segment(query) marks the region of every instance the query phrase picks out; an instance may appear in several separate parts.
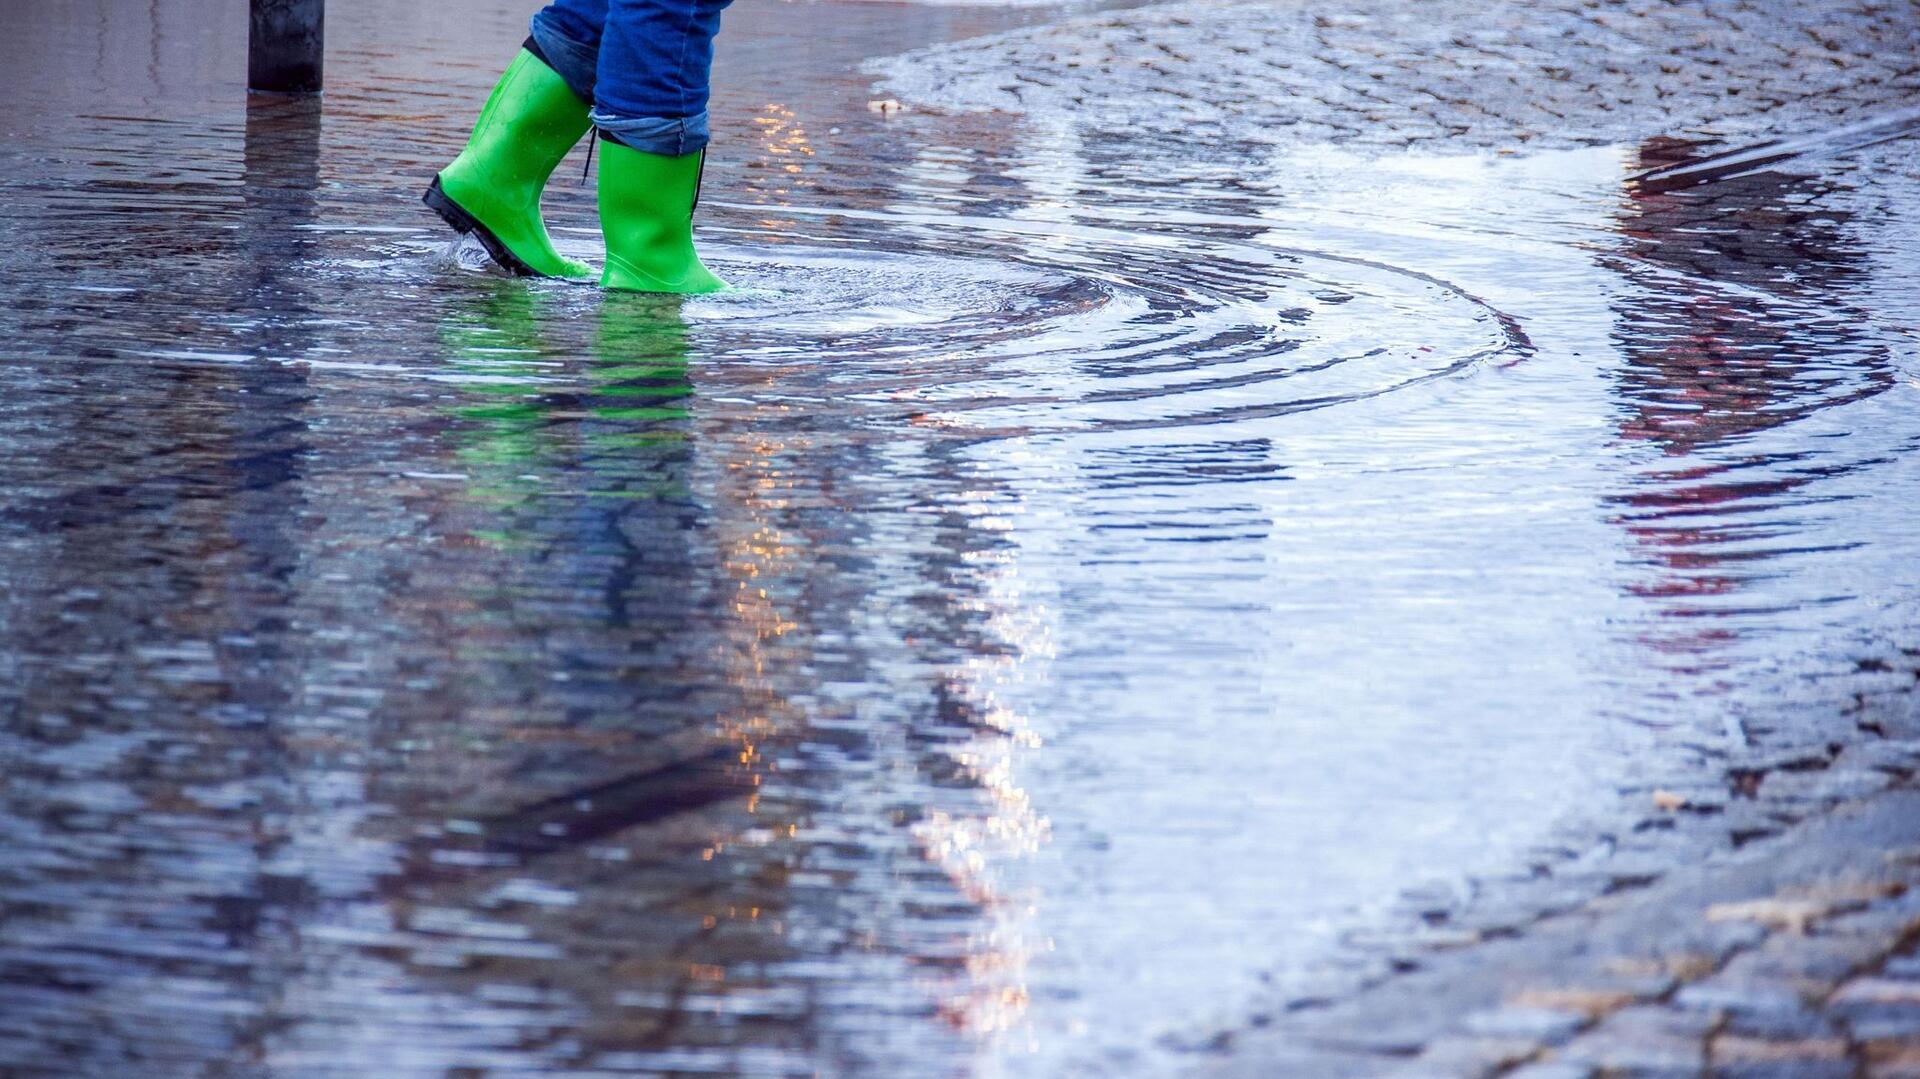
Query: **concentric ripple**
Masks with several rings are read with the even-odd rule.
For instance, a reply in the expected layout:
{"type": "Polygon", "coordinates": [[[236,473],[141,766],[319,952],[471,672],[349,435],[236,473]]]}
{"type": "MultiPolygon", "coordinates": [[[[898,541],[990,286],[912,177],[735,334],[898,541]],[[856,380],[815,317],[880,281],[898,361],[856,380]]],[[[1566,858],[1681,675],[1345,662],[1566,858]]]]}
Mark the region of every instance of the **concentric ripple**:
{"type": "Polygon", "coordinates": [[[1495,309],[1442,280],[1365,261],[1250,244],[1080,228],[1001,259],[906,254],[798,252],[790,248],[717,250],[715,260],[742,291],[695,301],[684,310],[730,360],[791,367],[780,390],[807,395],[810,389],[885,415],[982,436],[1181,427],[1265,418],[1364,399],[1458,371],[1487,358],[1528,348],[1524,335],[1495,309]]]}

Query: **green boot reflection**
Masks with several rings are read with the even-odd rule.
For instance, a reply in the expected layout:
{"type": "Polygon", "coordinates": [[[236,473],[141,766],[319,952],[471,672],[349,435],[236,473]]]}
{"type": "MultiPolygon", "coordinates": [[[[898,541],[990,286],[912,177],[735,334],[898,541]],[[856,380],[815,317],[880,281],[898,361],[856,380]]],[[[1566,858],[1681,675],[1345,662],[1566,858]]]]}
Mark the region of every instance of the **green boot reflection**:
{"type": "Polygon", "coordinates": [[[684,498],[679,460],[690,438],[692,387],[689,369],[689,344],[677,301],[637,295],[610,294],[604,299],[593,344],[593,363],[588,370],[593,389],[588,413],[594,421],[587,440],[593,454],[617,460],[624,479],[619,486],[621,498],[684,498]]]}
{"type": "Polygon", "coordinates": [[[470,495],[505,512],[500,529],[481,537],[502,545],[526,529],[538,530],[543,505],[556,498],[675,498],[683,494],[675,463],[684,453],[690,417],[689,346],[677,299],[610,293],[601,304],[590,338],[582,342],[582,319],[558,299],[499,280],[457,308],[440,329],[450,375],[465,399],[447,411],[460,422],[453,436],[470,495]]]}
{"type": "Polygon", "coordinates": [[[511,282],[494,279],[465,295],[441,326],[440,339],[446,351],[448,375],[464,399],[446,411],[457,420],[455,451],[463,472],[470,478],[469,494],[496,506],[509,506],[530,500],[540,489],[543,475],[554,468],[558,447],[551,445],[551,400],[568,357],[568,350],[545,333],[548,324],[565,316],[552,310],[549,298],[511,282]]]}

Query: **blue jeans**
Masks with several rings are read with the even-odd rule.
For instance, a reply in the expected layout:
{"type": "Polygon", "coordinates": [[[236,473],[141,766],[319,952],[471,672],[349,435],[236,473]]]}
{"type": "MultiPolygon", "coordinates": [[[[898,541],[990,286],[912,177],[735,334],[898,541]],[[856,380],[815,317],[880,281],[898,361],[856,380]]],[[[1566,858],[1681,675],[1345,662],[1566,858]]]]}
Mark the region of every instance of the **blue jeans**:
{"type": "Polygon", "coordinates": [[[714,40],[720,28],[721,12],[732,0],[555,0],[532,19],[531,34],[542,55],[575,93],[593,106],[591,118],[603,136],[644,152],[675,156],[701,151],[710,139],[707,109],[714,40]]]}

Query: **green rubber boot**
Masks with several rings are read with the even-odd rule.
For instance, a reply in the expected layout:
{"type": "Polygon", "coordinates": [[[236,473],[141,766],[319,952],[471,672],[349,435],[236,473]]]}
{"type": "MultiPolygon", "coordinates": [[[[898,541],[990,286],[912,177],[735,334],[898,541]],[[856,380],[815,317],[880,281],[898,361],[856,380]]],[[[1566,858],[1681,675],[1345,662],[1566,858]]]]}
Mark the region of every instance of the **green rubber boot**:
{"type": "Polygon", "coordinates": [[[423,200],[459,232],[476,234],[496,262],[514,274],[584,278],[593,272],[585,264],[562,257],[554,247],[541,216],[540,197],[550,175],[589,128],[588,108],[548,64],[524,48],[509,66],[489,96],[465,150],[432,182],[423,200]]]}
{"type": "Polygon", "coordinates": [[[693,247],[691,221],[701,175],[702,153],[668,156],[639,151],[605,138],[599,177],[599,209],[608,252],[601,283],[605,288],[629,291],[688,294],[712,293],[727,286],[702,264],[693,247]]]}

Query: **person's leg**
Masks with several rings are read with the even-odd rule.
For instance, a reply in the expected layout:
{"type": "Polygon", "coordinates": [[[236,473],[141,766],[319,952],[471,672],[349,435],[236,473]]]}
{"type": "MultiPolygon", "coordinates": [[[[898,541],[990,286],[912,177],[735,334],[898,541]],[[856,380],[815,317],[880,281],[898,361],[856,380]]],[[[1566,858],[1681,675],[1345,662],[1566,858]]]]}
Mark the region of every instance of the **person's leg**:
{"type": "Polygon", "coordinates": [[[608,0],[593,118],[603,134],[636,150],[675,156],[697,152],[708,142],[707,107],[715,38],[729,0],[608,0]]]}
{"type": "Polygon", "coordinates": [[[595,86],[599,47],[607,0],[558,0],[533,18],[531,37],[491,93],[464,152],[436,177],[423,200],[459,231],[478,236],[496,262],[514,273],[573,277],[588,276],[591,268],[557,254],[541,217],[540,198],[551,173],[589,127],[587,112],[595,86]]]}
{"type": "Polygon", "coordinates": [[[608,0],[556,0],[532,17],[530,38],[541,57],[563,78],[578,97],[591,105],[595,96],[599,55],[608,14],[608,0]]]}
{"type": "Polygon", "coordinates": [[[608,14],[601,42],[592,120],[607,141],[600,172],[600,210],[609,253],[602,279],[606,287],[639,291],[691,293],[716,291],[725,285],[701,264],[692,246],[691,217],[697,197],[703,153],[709,139],[707,110],[714,41],[727,0],[608,0],[608,14]]]}

